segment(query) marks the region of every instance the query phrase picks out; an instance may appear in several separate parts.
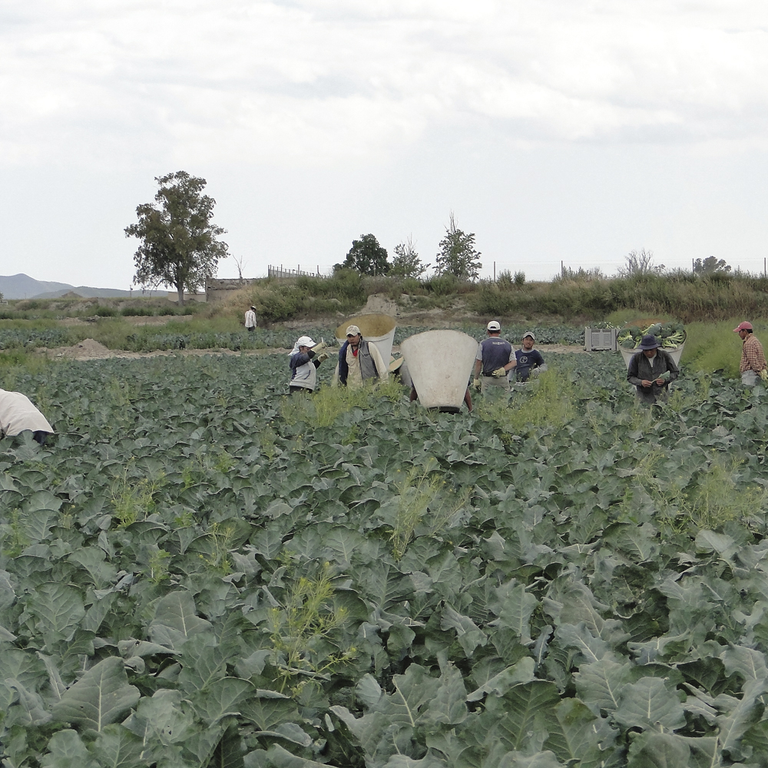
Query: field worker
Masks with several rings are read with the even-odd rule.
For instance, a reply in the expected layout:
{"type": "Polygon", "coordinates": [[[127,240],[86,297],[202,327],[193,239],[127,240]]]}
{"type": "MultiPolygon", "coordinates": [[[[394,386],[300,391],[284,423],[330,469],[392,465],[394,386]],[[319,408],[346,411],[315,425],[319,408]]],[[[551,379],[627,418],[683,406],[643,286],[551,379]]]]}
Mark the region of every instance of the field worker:
{"type": "Polygon", "coordinates": [[[487,325],[487,337],[478,346],[474,370],[474,387],[485,393],[488,387],[496,387],[508,390],[510,385],[506,374],[517,365],[514,351],[510,342],[500,337],[501,327],[498,321],[490,321],[487,325]],[[482,381],[480,377],[482,372],[482,381]]]}
{"type": "Polygon", "coordinates": [[[637,351],[632,357],[628,367],[627,380],[636,387],[638,399],[642,403],[652,404],[660,400],[665,400],[668,394],[668,384],[678,378],[679,369],[669,353],[661,349],[660,345],[655,336],[646,334],[642,339],[637,351]]]}
{"type": "Polygon", "coordinates": [[[748,322],[741,322],[734,330],[742,340],[742,351],[739,370],[741,374],[742,383],[747,386],[755,386],[758,382],[758,377],[768,381],[768,368],[761,343],[753,334],[753,325],[748,322]]]}
{"type": "Polygon", "coordinates": [[[365,381],[387,380],[388,370],[376,345],[364,340],[358,326],[351,325],[346,328],[346,340],[340,348],[338,362],[340,384],[352,388],[360,388],[365,381]]]}
{"type": "Polygon", "coordinates": [[[24,431],[33,431],[33,438],[41,445],[45,445],[47,436],[54,433],[53,428],[41,413],[26,396],[21,393],[0,389],[0,437],[13,436],[17,435],[24,431]]]}
{"type": "Polygon", "coordinates": [[[546,370],[546,366],[543,357],[539,351],[534,349],[535,339],[535,334],[531,331],[526,331],[522,340],[522,347],[515,352],[516,360],[516,366],[514,369],[514,373],[518,382],[526,382],[530,377],[546,370]]]}
{"type": "Polygon", "coordinates": [[[254,306],[251,306],[245,313],[245,321],[244,323],[246,328],[249,332],[253,332],[257,325],[256,311],[254,306]]]}
{"type": "Polygon", "coordinates": [[[327,347],[324,342],[317,344],[308,336],[301,336],[297,340],[290,354],[289,366],[291,370],[291,379],[289,387],[290,395],[299,392],[314,392],[317,383],[316,371],[320,364],[329,357],[323,350],[327,347]]]}

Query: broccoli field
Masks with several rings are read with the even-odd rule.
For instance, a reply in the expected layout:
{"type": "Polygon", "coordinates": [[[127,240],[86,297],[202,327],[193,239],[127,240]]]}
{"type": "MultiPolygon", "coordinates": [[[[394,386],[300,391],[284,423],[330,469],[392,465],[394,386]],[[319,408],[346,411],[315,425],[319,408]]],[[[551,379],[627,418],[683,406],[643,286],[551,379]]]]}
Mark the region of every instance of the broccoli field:
{"type": "Polygon", "coordinates": [[[547,355],[550,371],[514,393],[509,407],[476,399],[473,413],[443,414],[426,411],[395,384],[360,393],[324,389],[315,396],[285,397],[289,372],[285,355],[72,361],[6,376],[4,386],[28,393],[55,426],[58,435],[43,449],[26,436],[0,441],[0,755],[4,768],[188,767],[269,768],[535,768],[619,766],[768,766],[768,573],[766,433],[766,390],[745,391],[738,382],[683,372],[667,404],[650,409],[637,406],[619,354],[547,355]]]}

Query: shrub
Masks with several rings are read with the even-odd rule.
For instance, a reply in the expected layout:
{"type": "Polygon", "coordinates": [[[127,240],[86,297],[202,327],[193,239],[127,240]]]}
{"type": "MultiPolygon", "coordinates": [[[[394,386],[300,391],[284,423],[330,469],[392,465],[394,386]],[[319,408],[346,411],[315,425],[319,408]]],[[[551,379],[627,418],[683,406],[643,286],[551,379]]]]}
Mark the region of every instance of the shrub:
{"type": "Polygon", "coordinates": [[[425,286],[429,292],[437,296],[446,296],[451,294],[457,292],[459,285],[459,280],[454,276],[450,274],[445,274],[432,277],[430,280],[426,281],[425,286]]]}
{"type": "Polygon", "coordinates": [[[143,307],[132,307],[123,307],[120,311],[120,315],[125,316],[154,316],[155,312],[151,308],[143,307]]]}

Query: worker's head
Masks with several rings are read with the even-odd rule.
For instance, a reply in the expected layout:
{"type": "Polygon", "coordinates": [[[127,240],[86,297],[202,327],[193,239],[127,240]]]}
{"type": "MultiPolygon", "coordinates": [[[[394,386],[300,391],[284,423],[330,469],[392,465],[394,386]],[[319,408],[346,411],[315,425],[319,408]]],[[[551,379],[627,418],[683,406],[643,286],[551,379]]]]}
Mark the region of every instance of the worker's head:
{"type": "Polygon", "coordinates": [[[501,327],[499,321],[491,320],[487,325],[487,335],[496,335],[500,333],[501,327]]]}
{"type": "Polygon", "coordinates": [[[656,353],[656,351],[660,346],[655,336],[650,334],[642,337],[642,339],[639,348],[647,358],[653,357],[656,353]]]}
{"type": "Polygon", "coordinates": [[[354,347],[358,346],[361,339],[361,333],[359,327],[355,325],[349,325],[346,330],[346,338],[349,343],[354,347]]]}
{"type": "Polygon", "coordinates": [[[300,336],[297,341],[297,345],[300,352],[305,353],[310,349],[315,346],[315,342],[308,336],[300,336]]]}
{"type": "Polygon", "coordinates": [[[746,339],[749,335],[753,333],[753,327],[751,323],[745,321],[739,324],[734,330],[739,335],[742,340],[746,339]]]}
{"type": "Polygon", "coordinates": [[[529,351],[533,348],[535,341],[535,337],[532,331],[527,331],[524,335],[522,341],[522,345],[524,350],[529,351]]]}

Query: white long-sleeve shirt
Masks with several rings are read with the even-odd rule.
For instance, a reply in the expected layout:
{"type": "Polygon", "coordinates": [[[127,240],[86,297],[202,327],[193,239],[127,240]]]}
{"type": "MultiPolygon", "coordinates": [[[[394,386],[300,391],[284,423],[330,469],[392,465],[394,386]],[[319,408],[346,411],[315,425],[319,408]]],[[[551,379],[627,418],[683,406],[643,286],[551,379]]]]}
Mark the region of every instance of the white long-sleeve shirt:
{"type": "Polygon", "coordinates": [[[54,430],[42,414],[24,394],[0,389],[0,437],[17,435],[24,430],[47,432],[53,434],[54,430]]]}

